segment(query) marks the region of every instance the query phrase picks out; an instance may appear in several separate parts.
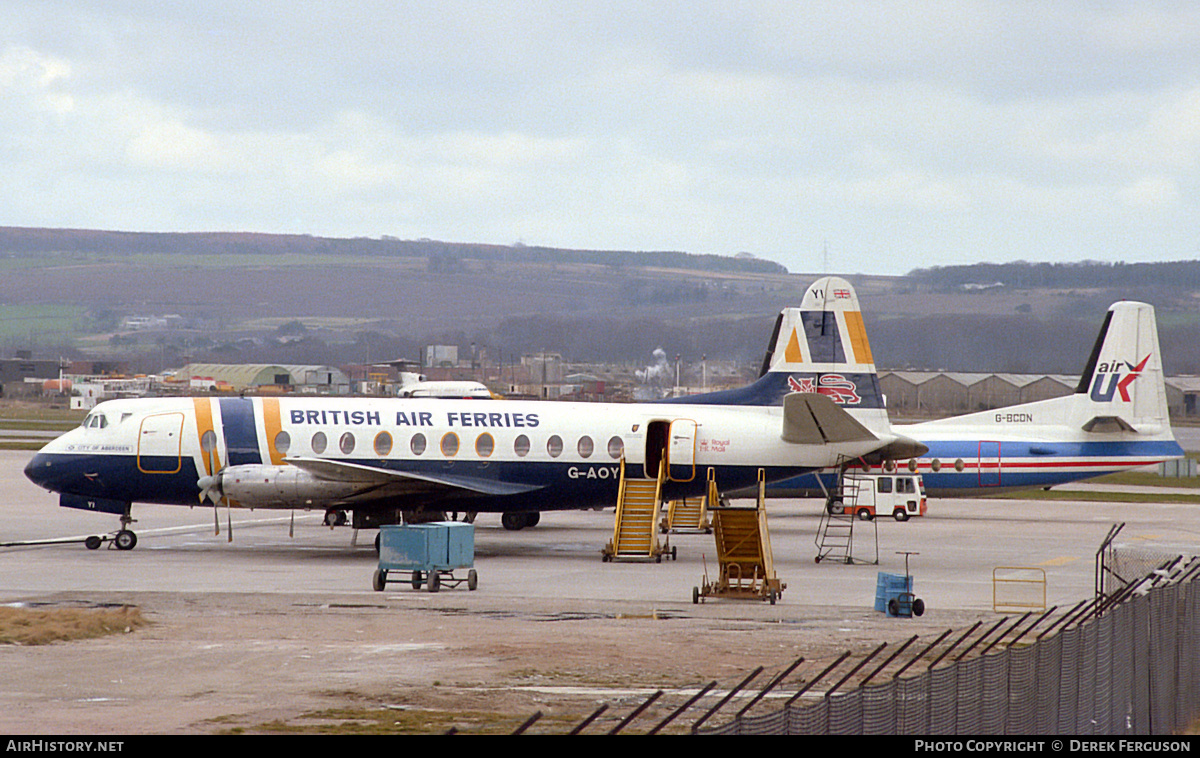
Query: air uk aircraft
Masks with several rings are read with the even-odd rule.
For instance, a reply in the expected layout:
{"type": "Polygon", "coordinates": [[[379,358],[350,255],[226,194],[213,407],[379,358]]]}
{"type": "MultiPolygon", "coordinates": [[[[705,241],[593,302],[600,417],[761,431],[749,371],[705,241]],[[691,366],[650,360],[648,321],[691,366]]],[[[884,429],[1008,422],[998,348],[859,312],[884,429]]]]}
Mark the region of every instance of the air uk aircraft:
{"type": "MultiPolygon", "coordinates": [[[[373,527],[440,511],[500,512],[508,529],[534,524],[542,510],[590,508],[615,505],[620,477],[662,477],[664,498],[695,496],[704,492],[710,467],[720,488],[735,489],[756,483],[760,468],[766,482],[785,480],[853,458],[869,460],[917,454],[912,444],[892,432],[879,394],[872,390],[866,409],[851,416],[820,390],[834,372],[876,386],[856,301],[851,290],[836,309],[820,314],[825,328],[841,334],[836,348],[807,350],[803,336],[788,328],[786,346],[768,346],[780,359],[748,387],[650,404],[611,404],[494,400],[326,398],[307,396],[259,397],[205,397],[111,400],[97,405],[80,426],[43,447],[24,469],[30,480],[60,495],[61,506],[117,514],[122,522],[112,541],[119,549],[132,549],[137,538],[130,528],[132,503],[205,505],[235,507],[326,511],[327,523],[350,513],[355,528],[373,527]]],[[[786,308],[776,325],[791,324],[786,308]]]]}
{"type": "MultiPolygon", "coordinates": [[[[1146,303],[1122,301],[1110,307],[1075,392],[1068,396],[928,422],[894,425],[893,430],[928,447],[924,455],[858,464],[857,471],[889,472],[901,468],[921,474],[929,497],[959,496],[1016,489],[1041,488],[1153,464],[1184,455],[1170,428],[1154,308],[1146,303]]],[[[822,488],[813,474],[769,485],[768,494],[775,497],[822,496],[836,483],[836,472],[821,472],[822,488]]],[[[859,406],[866,399],[838,391],[839,380],[823,378],[816,387],[848,411],[859,406]]]]}

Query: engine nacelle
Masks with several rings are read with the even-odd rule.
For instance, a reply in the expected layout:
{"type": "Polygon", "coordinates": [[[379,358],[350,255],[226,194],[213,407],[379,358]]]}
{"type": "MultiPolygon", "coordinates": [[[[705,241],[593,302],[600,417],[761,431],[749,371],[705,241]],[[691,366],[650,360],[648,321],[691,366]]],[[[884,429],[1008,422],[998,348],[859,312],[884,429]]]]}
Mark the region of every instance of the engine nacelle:
{"type": "Polygon", "coordinates": [[[322,479],[294,466],[283,466],[247,464],[228,467],[221,472],[221,493],[243,507],[254,508],[294,508],[298,509],[325,508],[355,494],[363,488],[363,484],[322,479]]]}

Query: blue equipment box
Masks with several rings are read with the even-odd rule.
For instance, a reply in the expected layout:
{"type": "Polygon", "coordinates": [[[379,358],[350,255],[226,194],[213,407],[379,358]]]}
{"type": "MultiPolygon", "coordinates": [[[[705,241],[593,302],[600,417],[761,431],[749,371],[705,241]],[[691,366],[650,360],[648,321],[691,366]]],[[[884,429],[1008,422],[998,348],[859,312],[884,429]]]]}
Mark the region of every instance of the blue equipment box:
{"type": "Polygon", "coordinates": [[[900,575],[878,572],[877,577],[877,585],[874,610],[880,612],[889,613],[889,601],[905,593],[909,596],[907,600],[911,603],[913,588],[913,577],[909,575],[900,575]]]}
{"type": "Polygon", "coordinates": [[[379,568],[385,571],[447,571],[457,568],[467,568],[474,565],[474,524],[447,521],[419,524],[397,525],[385,525],[380,528],[379,568]]]}

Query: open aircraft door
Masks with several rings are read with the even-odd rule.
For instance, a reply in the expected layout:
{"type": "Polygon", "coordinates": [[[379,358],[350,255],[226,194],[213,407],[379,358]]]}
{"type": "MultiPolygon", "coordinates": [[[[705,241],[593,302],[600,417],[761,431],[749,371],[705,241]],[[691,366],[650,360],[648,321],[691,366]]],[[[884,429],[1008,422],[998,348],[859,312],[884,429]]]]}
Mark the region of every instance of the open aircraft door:
{"type": "Polygon", "coordinates": [[[695,457],[697,424],[694,420],[686,419],[676,419],[671,422],[670,426],[667,459],[669,480],[679,482],[693,481],[695,475],[695,457]]]}
{"type": "Polygon", "coordinates": [[[979,487],[1000,486],[1002,462],[1001,453],[1001,443],[997,441],[980,441],[979,446],[978,465],[979,487]]]}
{"type": "Polygon", "coordinates": [[[139,431],[137,461],[139,472],[151,474],[174,474],[181,470],[181,449],[184,418],[183,413],[164,413],[146,416],[142,421],[139,431]]]}

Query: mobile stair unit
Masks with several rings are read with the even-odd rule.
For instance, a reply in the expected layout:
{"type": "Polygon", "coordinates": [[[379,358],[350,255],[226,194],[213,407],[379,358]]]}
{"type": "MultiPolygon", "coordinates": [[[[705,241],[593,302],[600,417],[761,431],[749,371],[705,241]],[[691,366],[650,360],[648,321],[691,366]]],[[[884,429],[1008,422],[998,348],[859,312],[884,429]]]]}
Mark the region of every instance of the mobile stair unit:
{"type": "Polygon", "coordinates": [[[673,533],[712,533],[712,527],[708,512],[709,497],[705,496],[670,500],[662,525],[662,531],[673,533]]]}
{"type": "Polygon", "coordinates": [[[853,478],[840,474],[833,491],[826,491],[826,503],[823,509],[815,539],[817,550],[814,562],[833,561],[847,564],[860,563],[878,564],[878,527],[872,519],[869,523],[874,530],[875,544],[875,557],[873,561],[856,558],[854,554],[854,529],[857,518],[853,507],[847,508],[846,503],[857,503],[859,482],[853,478]]]}
{"type": "Polygon", "coordinates": [[[650,560],[661,563],[663,555],[675,559],[675,549],[669,546],[669,536],[666,542],[659,542],[659,528],[662,485],[665,477],[665,460],[659,464],[657,479],[626,477],[627,468],[623,457],[620,466],[620,482],[614,524],[613,538],[602,551],[602,561],[609,562],[616,560],[650,560]]]}
{"type": "MultiPolygon", "coordinates": [[[[709,582],[706,570],[702,585],[693,589],[693,603],[698,603],[708,597],[767,600],[773,605],[786,587],[775,574],[765,508],[765,484],[764,473],[760,468],[756,503],[753,507],[727,505],[715,506],[709,509],[716,546],[719,574],[715,581],[709,582]]],[[[709,503],[721,502],[711,469],[709,479],[709,503]]]]}

